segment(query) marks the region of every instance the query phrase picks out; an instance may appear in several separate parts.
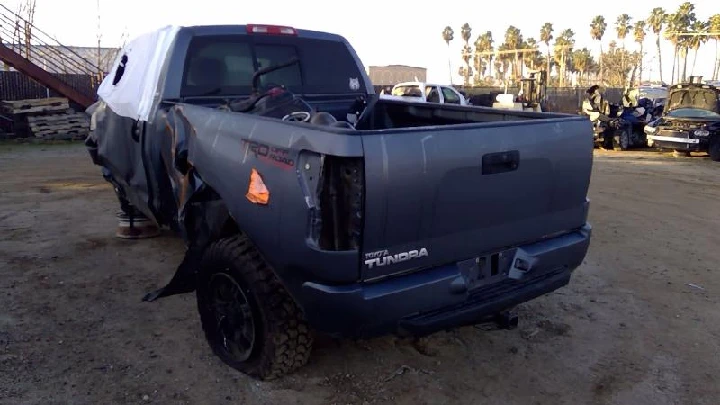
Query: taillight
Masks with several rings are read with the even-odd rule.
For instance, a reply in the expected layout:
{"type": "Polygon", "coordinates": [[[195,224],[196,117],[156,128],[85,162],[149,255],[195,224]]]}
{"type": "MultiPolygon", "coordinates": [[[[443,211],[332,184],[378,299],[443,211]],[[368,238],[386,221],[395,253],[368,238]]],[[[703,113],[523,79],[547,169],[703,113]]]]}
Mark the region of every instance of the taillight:
{"type": "Polygon", "coordinates": [[[268,25],[248,24],[246,27],[248,33],[253,34],[285,35],[297,35],[297,31],[292,27],[272,25],[268,25]]]}

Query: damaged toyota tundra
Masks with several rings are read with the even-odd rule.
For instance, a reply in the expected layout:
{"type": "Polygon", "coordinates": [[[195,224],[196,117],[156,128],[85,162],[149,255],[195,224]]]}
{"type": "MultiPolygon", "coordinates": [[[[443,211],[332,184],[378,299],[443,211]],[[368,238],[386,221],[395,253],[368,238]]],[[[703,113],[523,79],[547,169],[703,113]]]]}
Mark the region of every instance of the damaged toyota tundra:
{"type": "Polygon", "coordinates": [[[480,107],[379,99],[354,49],[341,35],[270,25],[223,26],[165,27],[133,39],[124,47],[98,91],[99,101],[89,108],[92,129],[85,146],[118,197],[123,237],[140,237],[147,224],[177,232],[185,241],[186,253],[167,285],[143,296],[146,301],[194,291],[203,331],[213,352],[227,364],[255,378],[272,379],[294,371],[308,362],[315,333],[352,339],[391,334],[419,337],[465,325],[494,322],[511,328],[517,320],[513,307],[567,285],[574,270],[582,263],[590,245],[588,190],[593,160],[593,132],[589,120],[573,115],[500,110],[480,107]]]}

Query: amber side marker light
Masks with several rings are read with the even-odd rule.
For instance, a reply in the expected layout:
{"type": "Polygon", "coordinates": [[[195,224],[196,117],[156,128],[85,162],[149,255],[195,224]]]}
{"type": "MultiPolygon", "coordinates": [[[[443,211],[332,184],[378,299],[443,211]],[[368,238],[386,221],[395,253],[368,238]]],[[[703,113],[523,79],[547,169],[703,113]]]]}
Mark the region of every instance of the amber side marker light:
{"type": "Polygon", "coordinates": [[[250,175],[248,190],[246,194],[246,198],[251,202],[264,205],[268,204],[270,195],[268,190],[262,178],[258,172],[255,168],[253,168],[250,175]]]}

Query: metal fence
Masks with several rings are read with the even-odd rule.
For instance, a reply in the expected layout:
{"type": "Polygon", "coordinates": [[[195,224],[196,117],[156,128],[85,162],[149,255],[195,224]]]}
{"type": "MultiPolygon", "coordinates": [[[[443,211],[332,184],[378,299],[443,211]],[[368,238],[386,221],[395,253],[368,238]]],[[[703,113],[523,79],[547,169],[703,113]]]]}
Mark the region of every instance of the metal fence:
{"type": "MultiPolygon", "coordinates": [[[[562,88],[554,87],[549,87],[546,89],[547,103],[547,108],[549,111],[569,113],[577,113],[585,96],[586,87],[566,87],[562,88]]],[[[453,86],[458,90],[464,92],[473,102],[482,105],[491,106],[498,94],[503,94],[506,90],[500,87],[473,87],[453,86]]],[[[623,88],[605,88],[604,95],[607,100],[612,103],[620,103],[623,91],[623,88]]],[[[384,89],[387,93],[393,86],[374,86],[377,93],[384,89]]],[[[517,94],[519,89],[516,87],[508,87],[507,92],[511,94],[517,94]]]]}
{"type": "MultiPolygon", "coordinates": [[[[0,71],[0,100],[10,101],[14,100],[29,99],[59,96],[21,73],[13,71],[0,71]]],[[[547,90],[548,109],[552,111],[574,113],[578,111],[585,95],[585,88],[549,88],[547,90]]],[[[54,74],[59,78],[78,90],[90,94],[94,94],[96,90],[95,79],[89,75],[73,74],[54,74]]],[[[463,91],[469,97],[477,99],[483,99],[485,103],[494,101],[495,96],[504,92],[504,88],[496,87],[475,87],[465,88],[456,85],[457,90],[463,91]]],[[[620,103],[623,89],[619,88],[607,88],[604,93],[607,100],[613,103],[620,103]]],[[[518,88],[510,87],[506,90],[512,94],[517,94],[518,88]]],[[[389,90],[388,86],[375,86],[376,93],[385,88],[389,90]]]]}
{"type": "MultiPolygon", "coordinates": [[[[59,95],[50,90],[21,73],[14,71],[0,71],[0,100],[10,101],[28,99],[32,99],[50,97],[59,97],[59,95]]],[[[75,74],[52,74],[72,87],[84,93],[93,94],[96,89],[94,84],[95,78],[89,75],[75,74]]]]}
{"type": "MultiPolygon", "coordinates": [[[[546,89],[547,109],[550,111],[568,113],[578,113],[585,96],[586,87],[549,87],[546,89]]],[[[504,93],[505,89],[498,87],[478,87],[464,88],[461,86],[454,86],[459,90],[465,92],[469,97],[481,95],[489,96],[493,102],[496,95],[504,93]]],[[[604,88],[604,97],[611,103],[620,103],[623,92],[623,88],[604,88]]],[[[519,89],[516,87],[508,87],[507,92],[511,94],[518,94],[519,89]]]]}

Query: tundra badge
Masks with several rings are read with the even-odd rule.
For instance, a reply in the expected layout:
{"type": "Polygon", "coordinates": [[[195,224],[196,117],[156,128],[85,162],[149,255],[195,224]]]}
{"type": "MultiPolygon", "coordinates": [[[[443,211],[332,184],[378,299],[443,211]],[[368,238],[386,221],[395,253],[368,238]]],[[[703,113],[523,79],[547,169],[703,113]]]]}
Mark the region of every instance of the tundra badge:
{"type": "Polygon", "coordinates": [[[384,266],[422,257],[428,257],[428,250],[425,248],[421,248],[417,250],[412,250],[391,255],[390,255],[388,250],[382,250],[365,254],[365,264],[368,268],[372,268],[376,266],[384,266]]]}

